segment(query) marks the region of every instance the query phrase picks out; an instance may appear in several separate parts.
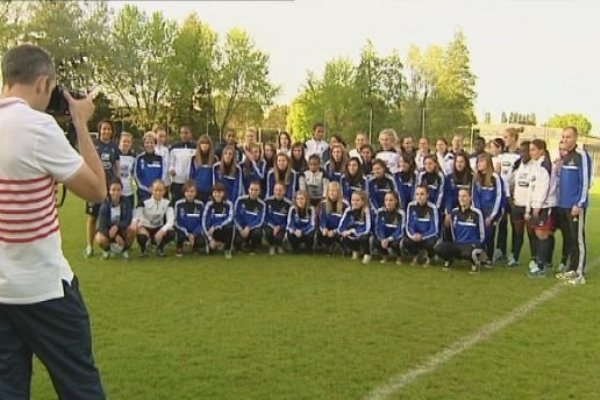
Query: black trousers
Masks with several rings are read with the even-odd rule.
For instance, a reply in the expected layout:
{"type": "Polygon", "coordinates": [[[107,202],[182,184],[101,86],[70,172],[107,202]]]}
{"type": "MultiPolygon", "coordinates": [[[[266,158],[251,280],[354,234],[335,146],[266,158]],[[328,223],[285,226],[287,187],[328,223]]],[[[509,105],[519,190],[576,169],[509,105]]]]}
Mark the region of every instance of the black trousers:
{"type": "Polygon", "coordinates": [[[380,240],[374,236],[372,240],[373,240],[373,247],[377,252],[383,256],[399,256],[401,253],[401,240],[391,241],[388,245],[387,250],[382,248],[380,240]]]}
{"type": "Polygon", "coordinates": [[[266,239],[270,246],[282,246],[285,238],[285,232],[286,232],[284,227],[280,227],[280,228],[277,233],[278,234],[274,234],[273,228],[269,226],[265,226],[264,231],[266,239]]]}
{"type": "Polygon", "coordinates": [[[473,252],[478,249],[482,249],[480,247],[475,245],[459,244],[452,242],[440,242],[434,246],[434,250],[437,255],[445,261],[453,262],[456,259],[471,261],[469,262],[474,263],[473,256],[473,252]]]}
{"type": "Polygon", "coordinates": [[[0,399],[21,400],[29,400],[32,368],[32,354],[36,355],[48,370],[55,390],[60,400],[104,400],[105,396],[101,382],[99,372],[94,363],[89,317],[84,301],[79,291],[77,277],[69,284],[63,281],[64,297],[28,305],[14,305],[0,304],[0,399]]]}
{"type": "Polygon", "coordinates": [[[246,246],[250,251],[253,251],[260,247],[262,243],[262,239],[263,233],[262,227],[258,227],[250,230],[248,237],[245,239],[242,237],[238,230],[235,236],[236,244],[240,251],[242,246],[246,246]]]}
{"type": "Polygon", "coordinates": [[[502,217],[498,222],[497,239],[497,243],[496,247],[500,250],[505,257],[507,253],[508,229],[508,222],[510,219],[512,228],[514,233],[514,227],[512,224],[511,214],[512,216],[510,205],[507,204],[505,211],[502,217]]]}
{"type": "Polygon", "coordinates": [[[415,241],[411,240],[408,236],[405,236],[402,241],[402,249],[410,254],[414,255],[418,254],[422,250],[426,250],[428,257],[431,258],[434,256],[434,247],[438,238],[431,238],[423,241],[415,241]]]}
{"type": "Polygon", "coordinates": [[[364,235],[357,237],[344,237],[342,240],[344,247],[352,251],[355,251],[364,254],[369,255],[371,254],[370,247],[370,235],[366,234],[368,235],[364,235]]]}
{"type": "Polygon", "coordinates": [[[339,235],[336,233],[333,237],[325,236],[324,236],[320,230],[317,233],[317,247],[321,246],[327,250],[330,250],[334,244],[339,243],[341,243],[341,239],[339,235]]]}
{"type": "Polygon", "coordinates": [[[587,252],[585,234],[585,218],[587,210],[583,209],[577,217],[571,216],[571,209],[557,208],[557,224],[563,235],[565,248],[564,251],[568,260],[568,270],[575,271],[580,274],[584,275],[586,271],[586,260],[587,252]]]}
{"type": "Polygon", "coordinates": [[[287,238],[291,246],[293,251],[296,252],[300,251],[302,246],[304,245],[306,250],[310,252],[313,250],[314,244],[315,232],[308,233],[310,234],[303,235],[299,238],[294,234],[288,232],[287,238]]]}
{"type": "Polygon", "coordinates": [[[179,183],[175,183],[173,182],[170,187],[171,193],[171,204],[174,205],[176,201],[184,197],[183,188],[184,184],[179,183]]]}
{"type": "MultiPolygon", "coordinates": [[[[176,233],[177,239],[176,244],[177,242],[177,248],[181,248],[186,241],[188,241],[188,236],[181,230],[176,228],[176,233]]],[[[193,249],[197,249],[201,247],[206,244],[204,237],[202,233],[199,234],[194,236],[194,244],[193,249]]]]}
{"type": "Polygon", "coordinates": [[[224,243],[226,250],[231,250],[233,246],[234,236],[234,229],[233,224],[228,224],[219,229],[215,230],[212,235],[213,239],[217,242],[224,243]]]}

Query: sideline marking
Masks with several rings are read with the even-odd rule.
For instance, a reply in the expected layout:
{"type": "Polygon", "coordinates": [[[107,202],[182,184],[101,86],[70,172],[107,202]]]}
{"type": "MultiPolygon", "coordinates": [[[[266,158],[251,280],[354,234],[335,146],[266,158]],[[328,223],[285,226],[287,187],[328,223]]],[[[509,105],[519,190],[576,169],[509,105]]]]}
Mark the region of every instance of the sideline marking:
{"type": "MultiPolygon", "coordinates": [[[[366,400],[384,400],[395,394],[422,376],[431,373],[454,357],[473,347],[481,342],[486,340],[499,331],[523,317],[545,302],[552,299],[562,292],[567,286],[558,281],[555,285],[547,289],[526,303],[519,306],[513,310],[507,315],[484,326],[475,332],[459,339],[446,348],[434,354],[407,372],[397,375],[388,380],[388,382],[378,387],[365,397],[366,400]]],[[[588,270],[592,267],[600,263],[600,256],[587,266],[588,270]]],[[[550,279],[555,279],[553,275],[550,279]]]]}

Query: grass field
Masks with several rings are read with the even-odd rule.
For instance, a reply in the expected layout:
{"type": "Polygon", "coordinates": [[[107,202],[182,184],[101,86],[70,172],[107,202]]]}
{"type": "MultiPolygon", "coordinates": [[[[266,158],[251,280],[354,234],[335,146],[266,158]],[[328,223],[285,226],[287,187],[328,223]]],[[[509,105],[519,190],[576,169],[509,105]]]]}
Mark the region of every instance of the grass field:
{"type": "MultiPolygon", "coordinates": [[[[95,353],[109,399],[187,399],[362,399],[395,376],[408,372],[453,343],[510,314],[516,308],[557,284],[554,278],[532,280],[525,277],[525,266],[513,271],[501,266],[474,276],[467,273],[467,267],[446,273],[438,267],[427,268],[371,263],[368,267],[342,257],[240,255],[227,262],[222,256],[189,256],[179,260],[172,256],[162,259],[137,259],[137,251],[129,263],[118,260],[83,259],[84,235],[83,203],[71,198],[61,213],[64,250],[78,276],[92,319],[95,353]]],[[[599,399],[600,380],[596,367],[600,356],[597,315],[600,296],[592,269],[586,287],[567,288],[520,319],[390,395],[389,399],[599,399]]],[[[33,398],[37,400],[55,399],[47,372],[37,363],[33,381],[33,398]]],[[[589,265],[600,256],[597,239],[600,229],[594,221],[600,214],[596,206],[588,218],[589,265]]]]}

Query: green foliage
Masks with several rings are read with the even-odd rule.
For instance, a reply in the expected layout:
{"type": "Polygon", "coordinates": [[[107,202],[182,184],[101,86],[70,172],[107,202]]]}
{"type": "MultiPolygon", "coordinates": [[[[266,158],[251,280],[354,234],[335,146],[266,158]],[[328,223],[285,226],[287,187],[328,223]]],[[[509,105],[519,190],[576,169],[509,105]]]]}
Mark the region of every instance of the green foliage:
{"type": "Polygon", "coordinates": [[[582,114],[577,114],[571,113],[569,114],[555,115],[547,122],[546,126],[552,127],[563,128],[569,126],[574,126],[577,128],[580,135],[586,136],[590,133],[592,126],[591,122],[582,114]]]}
{"type": "Polygon", "coordinates": [[[267,115],[262,122],[261,126],[265,128],[285,130],[287,122],[287,118],[290,112],[290,107],[287,105],[276,105],[269,109],[267,115]]]}
{"type": "Polygon", "coordinates": [[[518,112],[510,112],[508,119],[506,119],[506,113],[503,112],[503,123],[507,123],[525,125],[536,126],[536,117],[535,113],[522,114],[518,112]]]}
{"type": "Polygon", "coordinates": [[[408,91],[404,132],[413,135],[420,133],[433,137],[448,135],[458,128],[470,126],[477,122],[474,114],[475,86],[476,78],[471,71],[469,53],[463,33],[459,30],[446,48],[436,45],[431,45],[424,52],[415,46],[411,46],[407,57],[408,75],[408,91]]]}

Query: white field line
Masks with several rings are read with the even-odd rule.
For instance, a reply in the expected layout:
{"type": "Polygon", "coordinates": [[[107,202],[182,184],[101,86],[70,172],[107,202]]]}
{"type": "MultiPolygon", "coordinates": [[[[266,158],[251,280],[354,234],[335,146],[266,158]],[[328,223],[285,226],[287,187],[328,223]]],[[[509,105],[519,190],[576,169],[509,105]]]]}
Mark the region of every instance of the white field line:
{"type": "MultiPolygon", "coordinates": [[[[434,354],[413,368],[406,372],[393,377],[366,396],[364,400],[384,400],[397,393],[420,377],[431,373],[454,357],[473,347],[481,342],[486,340],[499,331],[530,313],[543,303],[556,297],[566,287],[562,282],[558,282],[526,303],[514,309],[507,315],[484,326],[475,332],[459,339],[440,352],[434,354]]],[[[600,263],[600,256],[592,261],[588,266],[588,270],[600,263]]]]}

